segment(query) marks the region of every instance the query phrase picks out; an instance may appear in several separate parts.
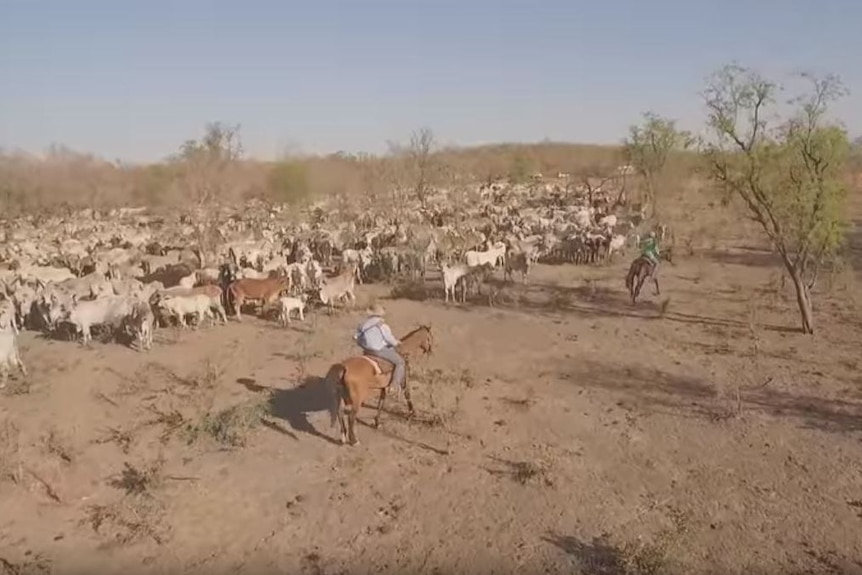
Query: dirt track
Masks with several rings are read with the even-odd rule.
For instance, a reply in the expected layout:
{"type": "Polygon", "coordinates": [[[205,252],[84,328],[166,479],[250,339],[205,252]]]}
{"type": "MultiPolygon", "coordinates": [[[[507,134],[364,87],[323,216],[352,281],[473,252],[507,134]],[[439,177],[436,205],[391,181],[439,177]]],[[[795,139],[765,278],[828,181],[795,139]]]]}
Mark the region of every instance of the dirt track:
{"type": "MultiPolygon", "coordinates": [[[[432,324],[438,346],[434,355],[413,365],[412,380],[420,420],[406,423],[400,398],[390,401],[382,430],[359,427],[360,447],[336,446],[319,379],[331,362],[353,352],[350,335],[361,315],[314,312],[288,329],[257,319],[194,331],[160,330],[150,355],[96,342],[87,351],[74,343],[22,338],[23,357],[32,371],[30,393],[0,397],[0,556],[22,568],[67,573],[120,568],[157,572],[449,572],[647,573],[654,566],[673,572],[862,572],[862,374],[859,347],[862,325],[847,291],[816,300],[820,332],[812,339],[798,334],[792,294],[773,297],[763,291],[772,271],[762,254],[741,250],[707,253],[663,268],[663,294],[631,308],[622,290],[625,260],[606,268],[539,266],[527,288],[507,287],[498,295],[500,305],[445,306],[435,292],[431,301],[386,300],[393,328],[400,334],[421,322],[432,324]],[[246,447],[222,448],[199,418],[239,403],[250,415],[220,428],[224,441],[246,439],[246,447]],[[117,478],[126,462],[151,476],[117,478]],[[255,409],[266,407],[269,414],[259,426],[255,409]]],[[[362,286],[359,301],[389,294],[385,286],[362,286]]],[[[360,417],[369,422],[374,411],[368,406],[360,417]]]]}

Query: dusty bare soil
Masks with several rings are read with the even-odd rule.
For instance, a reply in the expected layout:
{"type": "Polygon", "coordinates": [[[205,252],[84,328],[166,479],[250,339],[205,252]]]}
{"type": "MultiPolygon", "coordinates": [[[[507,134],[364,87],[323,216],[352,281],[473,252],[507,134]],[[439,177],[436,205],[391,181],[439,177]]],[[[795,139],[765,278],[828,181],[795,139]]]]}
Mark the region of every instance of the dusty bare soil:
{"type": "MultiPolygon", "coordinates": [[[[816,301],[820,331],[812,339],[799,334],[792,293],[767,289],[775,272],[769,257],[749,249],[703,251],[662,269],[663,293],[632,307],[624,295],[622,279],[629,257],[608,267],[538,266],[528,285],[501,287],[494,309],[481,299],[465,305],[443,305],[438,282],[430,281],[428,298],[385,300],[396,333],[431,322],[438,343],[434,354],[413,364],[410,379],[420,417],[406,422],[402,398],[389,401],[381,430],[359,426],[360,447],[339,446],[327,413],[327,396],[319,380],[331,363],[353,352],[351,336],[360,312],[312,313],[287,329],[257,318],[194,331],[160,330],[151,354],[93,341],[92,347],[24,335],[23,356],[32,373],[26,381],[10,381],[0,403],[0,572],[94,573],[129,568],[132,572],[461,573],[473,572],[624,573],[862,573],[862,325],[853,282],[839,283],[816,301]]],[[[387,286],[360,286],[360,301],[390,295],[387,286]]],[[[369,423],[374,413],[370,404],[360,416],[369,423]]]]}

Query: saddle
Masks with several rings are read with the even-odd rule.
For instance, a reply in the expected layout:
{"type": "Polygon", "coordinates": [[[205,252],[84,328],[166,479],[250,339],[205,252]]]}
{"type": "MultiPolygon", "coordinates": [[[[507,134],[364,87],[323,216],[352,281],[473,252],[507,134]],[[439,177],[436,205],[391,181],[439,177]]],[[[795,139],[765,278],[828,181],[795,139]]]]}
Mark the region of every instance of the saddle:
{"type": "Polygon", "coordinates": [[[366,351],[361,357],[370,363],[373,367],[375,376],[391,373],[394,369],[394,365],[388,361],[375,356],[371,356],[366,351]]]}
{"type": "Polygon", "coordinates": [[[651,267],[652,268],[656,266],[656,263],[648,256],[644,254],[643,254],[638,258],[651,267]]]}

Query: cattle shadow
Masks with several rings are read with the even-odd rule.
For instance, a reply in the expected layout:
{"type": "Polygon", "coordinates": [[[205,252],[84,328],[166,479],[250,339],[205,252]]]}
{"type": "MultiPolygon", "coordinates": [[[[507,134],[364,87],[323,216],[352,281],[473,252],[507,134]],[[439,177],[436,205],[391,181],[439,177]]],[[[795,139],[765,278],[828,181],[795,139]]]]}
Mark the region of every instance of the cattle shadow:
{"type": "Polygon", "coordinates": [[[443,295],[443,291],[442,287],[431,285],[426,280],[420,279],[403,279],[395,282],[391,287],[387,299],[394,300],[402,299],[419,302],[424,302],[438,296],[442,299],[443,295]]]}
{"type": "Polygon", "coordinates": [[[540,538],[545,542],[554,546],[576,560],[579,568],[579,572],[585,575],[623,575],[627,572],[622,552],[616,547],[604,540],[596,537],[589,543],[572,536],[566,536],[550,533],[540,538]]]}
{"type": "Polygon", "coordinates": [[[271,416],[286,421],[293,430],[315,436],[333,444],[340,445],[339,441],[318,431],[311,423],[308,418],[308,414],[328,411],[332,402],[332,393],[327,387],[325,378],[313,376],[308,376],[296,387],[289,389],[276,389],[271,391],[268,407],[271,416]]]}
{"type": "MultiPolygon", "coordinates": [[[[578,364],[576,368],[562,370],[561,377],[581,387],[613,392],[639,408],[652,412],[684,417],[704,419],[715,422],[730,416],[728,399],[722,400],[715,385],[711,382],[700,378],[669,373],[646,366],[614,364],[595,361],[585,361],[578,364]]],[[[856,400],[823,398],[815,395],[799,394],[759,385],[749,385],[740,387],[739,408],[743,411],[752,411],[787,420],[803,428],[835,433],[862,432],[862,401],[856,400]]]]}

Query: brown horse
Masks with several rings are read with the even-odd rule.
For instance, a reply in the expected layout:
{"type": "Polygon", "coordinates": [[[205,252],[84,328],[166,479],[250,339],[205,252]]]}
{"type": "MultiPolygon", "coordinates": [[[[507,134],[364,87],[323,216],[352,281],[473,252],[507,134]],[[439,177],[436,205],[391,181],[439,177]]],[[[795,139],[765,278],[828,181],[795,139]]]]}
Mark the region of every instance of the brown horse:
{"type": "MultiPolygon", "coordinates": [[[[387,389],[394,366],[389,362],[379,358],[363,355],[348,358],[331,366],[326,377],[326,384],[333,394],[330,411],[332,426],[338,421],[341,429],[341,443],[359,444],[355,434],[355,423],[359,409],[370,394],[375,389],[380,391],[374,427],[378,427],[387,389]],[[347,412],[347,426],[344,419],[344,412],[347,412]]],[[[408,408],[408,416],[412,417],[415,413],[407,382],[410,357],[419,354],[431,354],[433,346],[433,337],[430,326],[423,325],[401,338],[397,350],[405,359],[404,393],[408,408]]]]}
{"type": "MultiPolygon", "coordinates": [[[[627,289],[629,289],[633,305],[634,304],[642,288],[644,281],[649,277],[652,270],[652,263],[646,256],[642,255],[633,261],[625,280],[627,289]]],[[[673,266],[673,246],[671,245],[663,249],[659,255],[660,259],[668,262],[673,266]]],[[[660,290],[657,276],[653,276],[653,280],[655,284],[655,295],[660,295],[660,290]]]]}
{"type": "MultiPolygon", "coordinates": [[[[632,304],[635,304],[642,288],[644,282],[651,274],[653,270],[653,264],[646,256],[642,255],[634,260],[631,265],[625,280],[626,286],[630,292],[632,304]]],[[[660,290],[657,276],[653,278],[655,289],[655,295],[660,295],[660,290]]]]}

